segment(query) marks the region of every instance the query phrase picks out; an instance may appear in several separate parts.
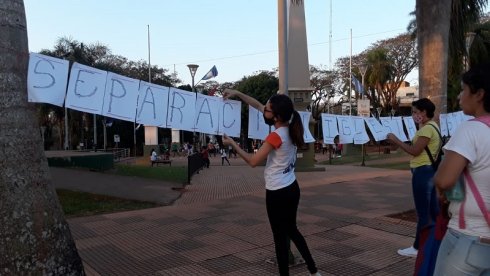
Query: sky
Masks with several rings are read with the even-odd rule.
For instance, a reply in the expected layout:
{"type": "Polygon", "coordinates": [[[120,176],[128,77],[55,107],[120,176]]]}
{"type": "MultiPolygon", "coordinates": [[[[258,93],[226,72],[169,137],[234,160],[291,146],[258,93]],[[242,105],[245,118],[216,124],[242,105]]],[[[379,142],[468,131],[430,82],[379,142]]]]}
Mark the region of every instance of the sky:
{"type": "MultiPolygon", "coordinates": [[[[177,73],[183,84],[191,84],[191,78],[187,64],[199,64],[195,79],[196,84],[215,64],[219,73],[213,80],[220,82],[233,82],[262,70],[272,70],[278,67],[278,1],[266,0],[118,0],[69,0],[24,0],[27,19],[29,46],[30,52],[38,52],[43,49],[52,49],[59,37],[69,37],[85,44],[100,43],[109,47],[112,53],[123,56],[131,60],[148,60],[148,25],[150,36],[150,60],[152,64],[177,73]]],[[[405,32],[408,24],[412,17],[408,14],[415,9],[415,0],[305,0],[305,11],[309,64],[329,69],[330,63],[329,53],[331,49],[331,63],[333,67],[338,58],[349,56],[351,46],[350,32],[352,28],[352,55],[359,54],[377,41],[393,37],[405,32]],[[332,41],[330,50],[329,38],[330,28],[332,29],[332,41]],[[332,2],[332,17],[330,21],[330,1],[332,2]]],[[[408,81],[416,85],[418,76],[415,72],[406,77],[408,81]]]]}

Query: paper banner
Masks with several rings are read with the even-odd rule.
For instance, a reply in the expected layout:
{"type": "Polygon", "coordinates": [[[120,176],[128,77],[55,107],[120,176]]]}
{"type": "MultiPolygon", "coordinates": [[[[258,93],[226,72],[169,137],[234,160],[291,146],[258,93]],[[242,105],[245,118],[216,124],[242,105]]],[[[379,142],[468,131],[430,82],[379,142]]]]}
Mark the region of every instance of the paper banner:
{"type": "Polygon", "coordinates": [[[321,116],[322,121],[322,125],[323,139],[325,144],[334,144],[334,140],[337,135],[339,135],[339,133],[337,125],[337,119],[335,115],[322,113],[321,116]]]}
{"type": "Polygon", "coordinates": [[[107,75],[103,109],[103,115],[105,116],[127,121],[134,122],[136,115],[138,92],[139,94],[139,80],[130,78],[110,72],[107,75]]]}
{"type": "Polygon", "coordinates": [[[136,119],[136,123],[145,125],[150,126],[155,126],[165,128],[167,128],[168,99],[169,97],[169,88],[167,87],[157,85],[142,81],[141,80],[140,84],[138,100],[138,105],[136,119]]]}
{"type": "Polygon", "coordinates": [[[233,100],[225,100],[225,101],[221,98],[216,98],[220,100],[219,115],[219,123],[218,134],[221,135],[224,133],[231,137],[236,137],[236,138],[240,137],[241,127],[241,102],[233,100]]]}
{"type": "Polygon", "coordinates": [[[315,142],[315,140],[309,129],[309,124],[311,116],[311,112],[302,111],[298,111],[299,115],[300,113],[301,120],[303,124],[304,131],[304,135],[303,135],[305,143],[310,143],[315,142]]]}
{"type": "Polygon", "coordinates": [[[71,69],[69,83],[67,93],[66,102],[65,104],[67,108],[95,114],[101,114],[102,110],[107,76],[107,72],[87,66],[76,63],[74,63],[71,69]]]}
{"type": "Polygon", "coordinates": [[[30,56],[28,68],[28,78],[27,82],[28,100],[30,102],[43,103],[48,103],[59,106],[63,106],[65,98],[68,75],[69,67],[69,61],[34,53],[30,53],[30,56]]]}

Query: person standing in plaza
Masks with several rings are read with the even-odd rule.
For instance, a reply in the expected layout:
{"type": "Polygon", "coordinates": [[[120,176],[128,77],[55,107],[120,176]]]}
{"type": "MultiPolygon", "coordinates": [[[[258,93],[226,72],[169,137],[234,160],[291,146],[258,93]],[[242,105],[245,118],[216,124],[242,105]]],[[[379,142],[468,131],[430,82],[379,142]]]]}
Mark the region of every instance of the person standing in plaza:
{"type": "Polygon", "coordinates": [[[433,120],[435,109],[435,105],[427,98],[422,98],[412,103],[412,118],[419,128],[414,137],[411,145],[406,144],[397,138],[392,132],[386,137],[407,153],[413,156],[410,162],[410,166],[412,173],[412,190],[415,207],[417,215],[417,222],[415,239],[413,245],[407,248],[398,250],[399,255],[411,257],[416,257],[420,246],[420,233],[422,229],[430,224],[435,222],[436,216],[439,209],[437,194],[432,179],[435,172],[430,158],[427,152],[426,147],[436,161],[442,141],[439,134],[439,128],[433,120]]]}
{"type": "Polygon", "coordinates": [[[202,159],[203,157],[204,165],[207,167],[205,168],[209,168],[210,164],[209,155],[209,151],[206,146],[202,146],[201,153],[202,159]]]}
{"type": "Polygon", "coordinates": [[[462,81],[463,90],[459,97],[459,104],[465,114],[476,118],[461,123],[449,141],[444,147],[444,158],[434,178],[435,184],[440,192],[442,199],[446,198],[444,192],[454,187],[457,182],[462,186],[465,194],[461,198],[450,197],[449,211],[452,215],[448,224],[448,230],[444,236],[438,252],[434,275],[490,275],[490,138],[490,63],[472,67],[469,71],[463,74],[462,81]],[[462,182],[457,180],[463,176],[462,182]]]}
{"type": "Polygon", "coordinates": [[[265,106],[255,99],[236,90],[226,89],[223,94],[225,99],[237,97],[247,104],[262,112],[266,123],[275,127],[274,131],[268,135],[262,145],[255,154],[249,154],[239,147],[234,140],[225,135],[222,142],[226,145],[231,145],[244,161],[253,167],[257,166],[267,159],[264,175],[266,186],[266,208],[273,235],[280,275],[289,275],[288,258],[289,238],[293,242],[304,259],[311,275],[320,275],[303,236],[298,230],[296,220],[300,194],[300,189],[294,172],[295,168],[297,147],[301,147],[305,144],[303,136],[304,129],[298,112],[294,110],[293,104],[289,96],[278,94],[271,97],[265,106]]]}
{"type": "Polygon", "coordinates": [[[225,148],[223,148],[225,147],[221,148],[221,153],[222,163],[222,167],[224,164],[225,159],[226,161],[228,164],[229,165],[231,165],[227,157],[227,153],[225,148]]]}

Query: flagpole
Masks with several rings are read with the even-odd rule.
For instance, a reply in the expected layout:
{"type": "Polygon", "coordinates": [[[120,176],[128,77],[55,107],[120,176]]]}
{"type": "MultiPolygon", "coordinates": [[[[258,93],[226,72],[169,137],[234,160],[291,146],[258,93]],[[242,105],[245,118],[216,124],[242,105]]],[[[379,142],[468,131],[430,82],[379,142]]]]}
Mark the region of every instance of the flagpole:
{"type": "Polygon", "coordinates": [[[329,70],[332,70],[332,0],[330,0],[330,16],[329,33],[329,70]]]}
{"type": "Polygon", "coordinates": [[[352,103],[351,99],[352,87],[352,27],[350,30],[350,51],[349,70],[349,76],[350,80],[349,83],[349,91],[348,95],[349,105],[349,115],[352,116],[352,103]]]}
{"type": "Polygon", "coordinates": [[[151,83],[151,71],[150,54],[150,29],[149,25],[147,25],[148,29],[148,36],[147,34],[148,40],[148,73],[149,83],[151,83]]]}

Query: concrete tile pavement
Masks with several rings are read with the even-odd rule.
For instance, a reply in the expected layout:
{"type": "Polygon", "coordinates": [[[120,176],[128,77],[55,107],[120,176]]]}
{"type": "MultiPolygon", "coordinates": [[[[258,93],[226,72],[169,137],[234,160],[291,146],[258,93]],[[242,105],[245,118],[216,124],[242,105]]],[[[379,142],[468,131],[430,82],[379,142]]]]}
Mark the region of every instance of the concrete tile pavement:
{"type": "MultiPolygon", "coordinates": [[[[221,159],[211,159],[211,167],[194,176],[185,193],[171,206],[142,210],[71,219],[69,223],[88,275],[277,275],[277,269],[264,261],[274,255],[272,236],[267,219],[264,196],[263,167],[251,169],[236,159],[230,158],[231,166],[221,166],[221,159]]],[[[414,260],[396,255],[396,250],[411,244],[416,226],[412,223],[389,218],[385,215],[412,209],[409,171],[386,170],[352,166],[330,166],[323,172],[305,172],[297,173],[302,192],[298,218],[298,226],[306,239],[322,275],[407,275],[412,273],[414,260]]],[[[291,275],[308,275],[304,264],[291,268],[291,275]]]]}

